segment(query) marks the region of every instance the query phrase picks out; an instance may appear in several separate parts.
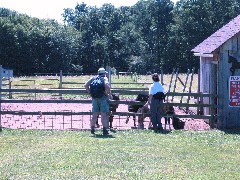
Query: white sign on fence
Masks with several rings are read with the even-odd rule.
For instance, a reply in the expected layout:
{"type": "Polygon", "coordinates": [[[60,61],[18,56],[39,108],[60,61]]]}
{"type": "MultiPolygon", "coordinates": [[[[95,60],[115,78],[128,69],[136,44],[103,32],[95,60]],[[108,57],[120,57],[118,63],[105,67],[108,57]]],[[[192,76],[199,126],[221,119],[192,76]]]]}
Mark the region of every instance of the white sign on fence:
{"type": "Polygon", "coordinates": [[[240,76],[230,76],[229,81],[229,106],[232,107],[240,107],[240,76]]]}

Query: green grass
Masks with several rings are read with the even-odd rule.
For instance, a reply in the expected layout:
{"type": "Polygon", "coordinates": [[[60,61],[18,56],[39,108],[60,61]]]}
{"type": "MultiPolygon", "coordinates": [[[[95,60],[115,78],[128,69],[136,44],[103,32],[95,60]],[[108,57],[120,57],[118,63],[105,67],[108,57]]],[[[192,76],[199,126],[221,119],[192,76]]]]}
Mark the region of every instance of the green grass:
{"type": "Polygon", "coordinates": [[[19,130],[10,130],[4,129],[0,134],[0,179],[152,179],[238,179],[240,176],[240,138],[239,131],[233,131],[225,132],[217,130],[196,132],[197,131],[176,131],[166,134],[156,134],[148,130],[129,130],[112,132],[111,135],[106,137],[101,135],[101,131],[97,131],[97,136],[90,135],[90,131],[61,131],[19,130]]]}

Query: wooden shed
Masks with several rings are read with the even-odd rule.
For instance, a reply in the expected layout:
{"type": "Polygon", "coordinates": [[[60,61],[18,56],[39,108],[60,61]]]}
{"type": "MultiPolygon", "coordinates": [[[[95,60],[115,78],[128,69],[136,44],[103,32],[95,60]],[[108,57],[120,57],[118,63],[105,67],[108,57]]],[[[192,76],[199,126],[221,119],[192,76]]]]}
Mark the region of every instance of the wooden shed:
{"type": "MultiPolygon", "coordinates": [[[[195,56],[200,56],[200,92],[207,93],[212,93],[217,95],[214,101],[217,108],[215,113],[216,115],[216,122],[217,128],[224,129],[240,128],[240,62],[240,15],[239,15],[210,36],[192,50],[195,56]]],[[[205,115],[209,113],[208,109],[204,109],[204,113],[205,115]]],[[[210,99],[205,99],[202,101],[209,103],[210,99]]]]}

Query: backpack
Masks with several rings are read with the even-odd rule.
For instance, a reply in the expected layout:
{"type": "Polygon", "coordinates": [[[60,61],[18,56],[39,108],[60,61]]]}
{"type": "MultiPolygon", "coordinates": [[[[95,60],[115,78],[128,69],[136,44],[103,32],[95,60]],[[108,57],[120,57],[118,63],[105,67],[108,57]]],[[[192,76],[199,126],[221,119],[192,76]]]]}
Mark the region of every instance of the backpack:
{"type": "Polygon", "coordinates": [[[104,78],[99,76],[95,78],[94,79],[90,84],[90,93],[92,98],[100,98],[104,95],[105,91],[105,85],[104,78]]]}
{"type": "Polygon", "coordinates": [[[165,100],[166,95],[162,92],[158,92],[152,96],[156,99],[162,100],[165,100]]]}

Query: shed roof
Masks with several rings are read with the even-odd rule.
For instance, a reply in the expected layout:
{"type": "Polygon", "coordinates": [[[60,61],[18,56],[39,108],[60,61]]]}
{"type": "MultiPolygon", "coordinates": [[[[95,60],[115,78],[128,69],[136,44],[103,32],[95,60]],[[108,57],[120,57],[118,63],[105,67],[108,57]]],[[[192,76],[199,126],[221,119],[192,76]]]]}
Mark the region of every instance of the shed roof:
{"type": "Polygon", "coordinates": [[[221,45],[231,38],[236,34],[240,32],[240,15],[239,15],[236,17],[227,24],[218,30],[209,37],[202,42],[193,49],[191,51],[202,54],[209,54],[214,53],[212,52],[221,46],[221,45]]]}

